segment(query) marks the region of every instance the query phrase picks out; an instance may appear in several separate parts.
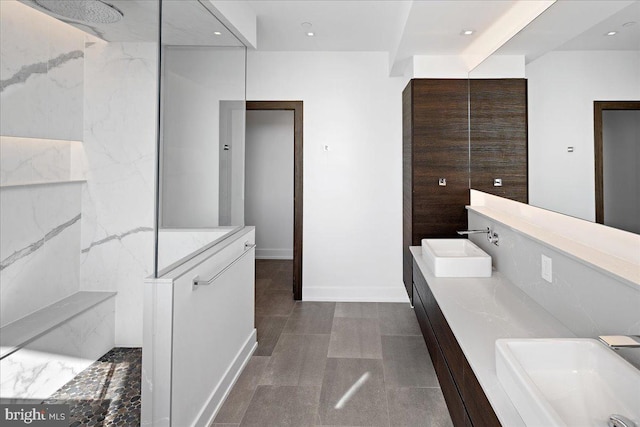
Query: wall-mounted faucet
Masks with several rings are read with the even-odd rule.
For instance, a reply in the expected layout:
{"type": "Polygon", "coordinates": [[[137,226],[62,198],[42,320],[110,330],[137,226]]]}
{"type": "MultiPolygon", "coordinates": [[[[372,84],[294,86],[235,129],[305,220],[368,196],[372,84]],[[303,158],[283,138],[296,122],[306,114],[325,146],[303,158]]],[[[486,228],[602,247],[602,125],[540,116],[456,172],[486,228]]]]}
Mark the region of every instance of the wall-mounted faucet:
{"type": "Polygon", "coordinates": [[[640,336],[634,335],[625,336],[621,335],[616,335],[614,336],[598,336],[599,340],[614,350],[618,350],[622,348],[640,348],[640,336]]]}
{"type": "Polygon", "coordinates": [[[489,226],[486,229],[482,230],[470,230],[458,231],[456,232],[460,235],[481,234],[486,234],[487,236],[487,240],[497,246],[498,246],[499,237],[497,233],[492,231],[489,226]]]}

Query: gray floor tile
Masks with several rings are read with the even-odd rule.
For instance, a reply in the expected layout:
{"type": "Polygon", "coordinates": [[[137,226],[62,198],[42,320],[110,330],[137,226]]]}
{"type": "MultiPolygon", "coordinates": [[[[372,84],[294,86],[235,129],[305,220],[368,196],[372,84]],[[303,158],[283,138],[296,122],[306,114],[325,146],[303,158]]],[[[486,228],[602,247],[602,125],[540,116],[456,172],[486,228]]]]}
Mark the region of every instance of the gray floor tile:
{"type": "Polygon", "coordinates": [[[248,362],[225,401],[213,422],[218,423],[240,423],[245,412],[253,396],[255,390],[269,361],[269,357],[257,356],[253,356],[248,362]]]}
{"type": "Polygon", "coordinates": [[[269,290],[288,290],[292,292],[293,288],[293,273],[290,271],[284,271],[280,270],[274,273],[268,287],[269,290]]]}
{"type": "Polygon", "coordinates": [[[258,279],[258,277],[255,282],[255,285],[256,295],[262,293],[263,293],[270,288],[271,280],[270,278],[262,278],[258,279]]]}
{"type": "Polygon", "coordinates": [[[239,427],[239,424],[235,423],[214,423],[209,426],[211,427],[239,427]]]}
{"type": "Polygon", "coordinates": [[[317,411],[320,392],[320,387],[269,386],[259,386],[256,390],[240,426],[272,426],[285,427],[289,426],[302,427],[315,425],[317,411]]]}
{"type": "Polygon", "coordinates": [[[318,424],[323,425],[389,426],[384,380],[381,361],[372,359],[354,359],[328,358],[326,367],[320,400],[318,424]]]}
{"type": "Polygon", "coordinates": [[[331,302],[297,302],[293,311],[284,329],[283,333],[296,334],[330,334],[331,332],[335,309],[335,303],[331,302]]]}
{"type": "Polygon", "coordinates": [[[380,332],[377,319],[346,318],[338,317],[334,317],[328,354],[329,357],[355,358],[365,358],[378,359],[382,358],[382,349],[380,332]]]}
{"type": "Polygon", "coordinates": [[[376,319],[378,318],[378,314],[377,303],[363,302],[338,302],[336,304],[335,317],[376,319]]]}
{"type": "Polygon", "coordinates": [[[440,387],[429,354],[422,336],[386,336],[382,335],[382,349],[385,380],[387,387],[440,387]]]}
{"type": "Polygon", "coordinates": [[[291,291],[286,291],[267,291],[257,294],[255,304],[255,314],[258,316],[289,316],[294,308],[295,302],[291,291]]]}
{"type": "Polygon", "coordinates": [[[270,385],[311,386],[318,386],[322,384],[327,357],[329,342],[329,335],[297,335],[282,334],[274,350],[269,363],[259,384],[270,385]]]}
{"type": "Polygon", "coordinates": [[[430,427],[452,427],[453,425],[443,396],[440,388],[390,388],[387,392],[391,425],[395,427],[415,427],[419,426],[430,427]]]}
{"type": "Polygon", "coordinates": [[[408,303],[378,303],[378,314],[380,322],[381,335],[422,335],[414,311],[408,303]]]}
{"type": "Polygon", "coordinates": [[[271,356],[274,349],[288,319],[288,316],[255,316],[255,322],[257,333],[258,347],[253,355],[260,356],[271,356]]]}

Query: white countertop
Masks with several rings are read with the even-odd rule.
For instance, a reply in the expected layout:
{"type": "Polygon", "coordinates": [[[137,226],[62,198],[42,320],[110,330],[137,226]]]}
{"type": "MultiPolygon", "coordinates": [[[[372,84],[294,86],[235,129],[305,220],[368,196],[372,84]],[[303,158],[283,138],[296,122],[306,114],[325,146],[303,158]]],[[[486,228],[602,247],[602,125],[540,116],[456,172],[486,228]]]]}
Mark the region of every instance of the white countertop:
{"type": "Polygon", "coordinates": [[[498,272],[494,270],[491,278],[435,278],[423,258],[421,247],[411,247],[410,249],[455,337],[502,425],[511,427],[526,426],[497,378],[495,360],[495,341],[500,338],[549,338],[576,337],[573,333],[564,326],[548,312],[498,272]]]}

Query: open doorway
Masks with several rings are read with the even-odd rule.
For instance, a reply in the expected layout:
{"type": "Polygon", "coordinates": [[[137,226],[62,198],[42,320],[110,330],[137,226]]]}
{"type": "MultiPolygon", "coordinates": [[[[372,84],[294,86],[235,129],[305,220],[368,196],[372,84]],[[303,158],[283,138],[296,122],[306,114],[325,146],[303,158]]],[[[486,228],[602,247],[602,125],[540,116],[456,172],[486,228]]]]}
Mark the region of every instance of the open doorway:
{"type": "MultiPolygon", "coordinates": [[[[292,289],[294,300],[302,300],[302,224],[303,214],[303,101],[246,101],[247,118],[254,112],[283,112],[283,115],[274,114],[273,119],[281,124],[285,124],[287,120],[287,115],[292,113],[293,135],[293,163],[292,167],[293,181],[293,198],[292,263],[292,289]]],[[[271,258],[286,257],[283,252],[271,252],[271,258]]],[[[258,115],[255,119],[258,124],[267,118],[258,115]]],[[[247,127],[248,134],[252,123],[247,120],[247,127]]],[[[288,235],[289,231],[281,233],[280,237],[288,235]]],[[[264,257],[269,257],[269,253],[265,253],[264,257]]],[[[277,139],[278,130],[274,131],[277,139]]],[[[257,150],[253,155],[260,154],[257,150]]],[[[277,234],[277,230],[272,230],[277,234]]],[[[277,235],[272,238],[277,239],[277,235]]]]}
{"type": "Polygon", "coordinates": [[[640,101],[594,101],[594,137],[596,216],[596,222],[628,231],[640,234],[640,174],[639,170],[640,158],[640,101]]]}

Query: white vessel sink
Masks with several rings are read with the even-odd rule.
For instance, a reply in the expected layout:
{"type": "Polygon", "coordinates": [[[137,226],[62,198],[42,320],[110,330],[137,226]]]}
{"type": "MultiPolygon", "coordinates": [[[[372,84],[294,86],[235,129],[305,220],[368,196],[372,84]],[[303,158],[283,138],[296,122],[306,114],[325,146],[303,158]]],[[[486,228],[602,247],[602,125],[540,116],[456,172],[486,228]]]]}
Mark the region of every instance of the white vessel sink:
{"type": "Polygon", "coordinates": [[[498,378],[527,426],[606,426],[611,414],[620,414],[640,426],[640,372],[608,347],[594,339],[501,339],[496,341],[496,366],[498,378]]]}
{"type": "Polygon", "coordinates": [[[491,277],[491,257],[468,239],[422,239],[422,254],[427,263],[436,277],[491,277]]]}

